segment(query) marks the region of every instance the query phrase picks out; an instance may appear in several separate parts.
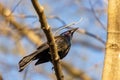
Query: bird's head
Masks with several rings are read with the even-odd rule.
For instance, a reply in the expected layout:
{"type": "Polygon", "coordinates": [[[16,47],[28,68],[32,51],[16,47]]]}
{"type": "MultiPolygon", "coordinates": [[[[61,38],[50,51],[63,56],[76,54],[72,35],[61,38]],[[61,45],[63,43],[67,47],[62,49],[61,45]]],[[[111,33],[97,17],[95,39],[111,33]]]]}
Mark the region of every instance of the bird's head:
{"type": "Polygon", "coordinates": [[[60,34],[60,36],[63,36],[70,40],[72,39],[73,33],[79,28],[73,28],[60,34]]]}

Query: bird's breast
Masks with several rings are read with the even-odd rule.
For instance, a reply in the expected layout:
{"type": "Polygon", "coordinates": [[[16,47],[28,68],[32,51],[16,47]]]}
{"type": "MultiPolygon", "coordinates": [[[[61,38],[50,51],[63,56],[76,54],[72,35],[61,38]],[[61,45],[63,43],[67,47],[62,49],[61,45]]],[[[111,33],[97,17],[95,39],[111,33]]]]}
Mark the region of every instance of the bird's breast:
{"type": "Polygon", "coordinates": [[[57,47],[59,56],[60,56],[60,59],[64,58],[67,54],[69,50],[71,45],[70,41],[69,41],[65,38],[60,36],[60,37],[57,38],[55,42],[56,42],[57,47]]]}

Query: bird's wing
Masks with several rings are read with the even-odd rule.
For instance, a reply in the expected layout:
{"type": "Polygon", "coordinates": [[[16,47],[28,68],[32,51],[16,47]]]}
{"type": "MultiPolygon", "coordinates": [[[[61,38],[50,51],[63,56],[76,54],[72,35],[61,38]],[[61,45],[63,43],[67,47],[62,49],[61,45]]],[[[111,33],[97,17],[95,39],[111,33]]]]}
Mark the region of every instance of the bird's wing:
{"type": "Polygon", "coordinates": [[[28,55],[24,57],[20,60],[19,65],[20,70],[18,71],[22,71],[31,61],[35,60],[36,56],[45,50],[49,48],[48,44],[46,43],[43,44],[37,48],[37,50],[31,54],[28,55]]]}
{"type": "Polygon", "coordinates": [[[50,46],[46,43],[43,44],[37,48],[37,53],[38,54],[34,55],[34,59],[32,60],[35,60],[39,58],[40,58],[46,54],[44,53],[48,53],[49,47],[50,46]]]}
{"type": "Polygon", "coordinates": [[[49,45],[46,43],[43,44],[36,49],[40,51],[39,52],[41,51],[42,53],[42,51],[47,49],[48,47],[49,49],[49,45]]]}

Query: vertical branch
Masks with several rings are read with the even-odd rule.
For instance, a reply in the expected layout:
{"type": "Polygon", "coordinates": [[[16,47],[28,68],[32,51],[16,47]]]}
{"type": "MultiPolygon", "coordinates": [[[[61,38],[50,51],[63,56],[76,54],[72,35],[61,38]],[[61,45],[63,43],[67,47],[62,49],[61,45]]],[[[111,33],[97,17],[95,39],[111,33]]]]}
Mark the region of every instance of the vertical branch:
{"type": "Polygon", "coordinates": [[[103,74],[102,80],[120,80],[120,0],[109,0],[108,3],[109,4],[108,7],[108,28],[107,32],[108,32],[107,38],[106,51],[105,60],[103,74]]]}
{"type": "Polygon", "coordinates": [[[58,80],[63,80],[63,74],[61,69],[61,65],[59,59],[60,59],[58,54],[57,47],[55,43],[55,40],[53,34],[52,36],[52,32],[50,28],[50,27],[47,22],[46,17],[44,13],[44,8],[39,4],[38,0],[31,0],[34,7],[39,17],[39,20],[41,24],[41,28],[42,28],[47,38],[49,46],[50,46],[50,50],[53,64],[54,66],[55,72],[57,79],[58,80]]]}

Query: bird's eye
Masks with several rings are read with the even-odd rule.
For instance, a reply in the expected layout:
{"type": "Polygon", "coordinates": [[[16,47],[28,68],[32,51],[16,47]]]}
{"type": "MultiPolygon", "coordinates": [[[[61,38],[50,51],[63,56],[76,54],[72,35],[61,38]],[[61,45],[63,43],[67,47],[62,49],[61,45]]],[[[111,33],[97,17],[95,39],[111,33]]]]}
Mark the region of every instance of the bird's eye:
{"type": "Polygon", "coordinates": [[[67,32],[63,35],[67,36],[70,36],[70,30],[69,32],[67,32]]]}
{"type": "Polygon", "coordinates": [[[67,35],[71,32],[67,32],[66,35],[67,35]]]}

